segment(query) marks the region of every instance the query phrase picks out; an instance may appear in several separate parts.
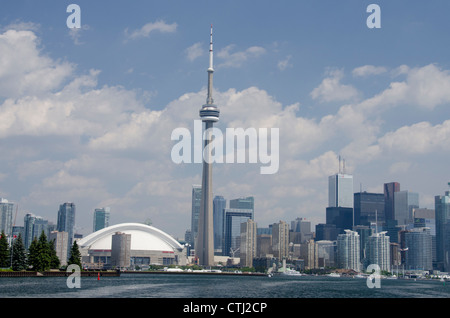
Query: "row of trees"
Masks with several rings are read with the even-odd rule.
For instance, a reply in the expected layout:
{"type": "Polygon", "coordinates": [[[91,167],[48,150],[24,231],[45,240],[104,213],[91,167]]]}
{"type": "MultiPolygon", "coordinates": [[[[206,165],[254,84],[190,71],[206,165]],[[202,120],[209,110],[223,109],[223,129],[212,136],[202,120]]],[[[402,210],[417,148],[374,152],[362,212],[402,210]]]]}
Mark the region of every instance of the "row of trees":
{"type": "MultiPolygon", "coordinates": [[[[0,238],[0,268],[10,268],[15,271],[29,270],[38,271],[44,271],[52,269],[59,269],[61,265],[60,261],[56,254],[54,243],[54,240],[48,241],[43,230],[39,238],[35,237],[27,251],[25,248],[21,234],[16,238],[11,246],[8,244],[6,236],[3,231],[0,238]]],[[[75,264],[81,266],[81,257],[76,240],[71,248],[70,257],[67,264],[75,264]]]]}

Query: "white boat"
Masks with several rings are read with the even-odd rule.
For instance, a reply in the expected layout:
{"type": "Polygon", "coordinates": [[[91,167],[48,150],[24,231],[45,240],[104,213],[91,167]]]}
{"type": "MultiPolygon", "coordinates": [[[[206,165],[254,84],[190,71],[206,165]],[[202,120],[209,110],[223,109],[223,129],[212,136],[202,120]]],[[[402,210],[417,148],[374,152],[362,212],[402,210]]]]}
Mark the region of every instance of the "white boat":
{"type": "Polygon", "coordinates": [[[340,277],[340,274],[336,273],[331,273],[326,276],[333,277],[340,277]]]}
{"type": "Polygon", "coordinates": [[[284,275],[293,276],[301,276],[303,275],[299,272],[291,269],[287,269],[281,273],[284,275]]]}

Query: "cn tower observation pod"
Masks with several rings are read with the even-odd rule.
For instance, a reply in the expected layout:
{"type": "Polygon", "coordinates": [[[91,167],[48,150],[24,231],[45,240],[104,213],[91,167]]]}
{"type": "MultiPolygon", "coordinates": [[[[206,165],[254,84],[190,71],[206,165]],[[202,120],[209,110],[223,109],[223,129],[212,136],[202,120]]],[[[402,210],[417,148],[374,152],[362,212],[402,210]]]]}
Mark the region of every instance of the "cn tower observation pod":
{"type": "Polygon", "coordinates": [[[137,267],[144,268],[149,265],[155,264],[162,265],[185,265],[187,260],[185,247],[179,243],[172,237],[166,233],[152,226],[139,223],[123,223],[108,227],[92,233],[77,242],[82,258],[82,265],[86,268],[112,268],[114,265],[114,255],[118,253],[127,259],[127,268],[132,269],[137,267]],[[121,236],[126,237],[126,243],[117,245],[113,244],[113,236],[121,236]],[[113,250],[118,248],[118,252],[113,250]]]}

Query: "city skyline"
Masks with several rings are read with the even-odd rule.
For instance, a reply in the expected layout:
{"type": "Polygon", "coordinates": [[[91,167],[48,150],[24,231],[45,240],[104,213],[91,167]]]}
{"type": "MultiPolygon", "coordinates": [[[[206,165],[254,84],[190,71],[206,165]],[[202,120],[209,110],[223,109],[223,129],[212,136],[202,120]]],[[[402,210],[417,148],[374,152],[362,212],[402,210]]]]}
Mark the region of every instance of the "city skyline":
{"type": "Polygon", "coordinates": [[[280,169],[274,175],[260,175],[259,164],[218,164],[214,166],[213,194],[231,198],[251,196],[255,197],[255,219],[261,228],[279,220],[290,221],[302,216],[316,225],[325,221],[325,210],[328,205],[328,177],[340,171],[339,156],[345,157],[347,173],[353,175],[353,192],[383,193],[384,183],[399,182],[404,190],[419,193],[420,208],[434,208],[434,197],[447,191],[450,130],[448,108],[450,103],[449,44],[444,40],[450,23],[445,16],[450,4],[443,1],[428,4],[406,1],[373,1],[381,7],[381,29],[369,29],[366,24],[368,2],[349,1],[344,4],[325,0],[312,3],[290,2],[279,4],[267,1],[214,3],[154,2],[137,1],[132,3],[75,1],[81,7],[81,29],[67,29],[67,4],[42,1],[35,3],[16,1],[5,4],[0,17],[0,57],[3,67],[0,71],[0,139],[4,150],[0,163],[0,196],[19,205],[18,224],[28,212],[53,221],[58,207],[62,202],[74,202],[77,207],[76,225],[78,233],[87,234],[92,231],[92,213],[96,208],[111,207],[111,224],[151,219],[154,226],[176,237],[183,237],[190,224],[192,184],[201,184],[201,164],[173,164],[170,155],[172,129],[179,127],[193,129],[193,121],[206,96],[205,65],[208,49],[208,26],[214,24],[216,69],[221,74],[214,83],[215,100],[222,112],[219,128],[233,127],[280,128],[280,169]]]}

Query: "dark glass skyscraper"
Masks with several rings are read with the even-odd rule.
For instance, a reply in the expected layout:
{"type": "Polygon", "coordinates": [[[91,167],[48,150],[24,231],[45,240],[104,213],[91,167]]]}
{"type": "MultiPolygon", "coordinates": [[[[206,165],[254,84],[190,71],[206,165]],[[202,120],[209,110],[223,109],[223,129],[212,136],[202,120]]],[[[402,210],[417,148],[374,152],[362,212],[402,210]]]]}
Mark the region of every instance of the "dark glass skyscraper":
{"type": "Polygon", "coordinates": [[[226,201],[223,196],[215,196],[213,200],[213,214],[214,236],[214,249],[217,250],[222,250],[223,238],[223,228],[224,214],[224,210],[226,207],[226,201]]]}
{"type": "Polygon", "coordinates": [[[384,208],[385,214],[385,221],[391,220],[395,220],[395,216],[394,211],[395,207],[394,200],[394,193],[400,191],[400,184],[397,182],[393,182],[389,183],[385,183],[384,186],[384,190],[385,210],[384,208]]]}
{"type": "Polygon", "coordinates": [[[450,252],[450,225],[450,191],[446,191],[444,196],[439,195],[435,197],[435,208],[436,230],[436,254],[437,266],[439,270],[450,271],[450,265],[445,255],[450,252]]]}
{"type": "Polygon", "coordinates": [[[76,208],[74,203],[70,203],[66,202],[66,203],[60,205],[58,212],[57,225],[57,231],[62,232],[68,232],[68,256],[70,253],[70,251],[73,244],[74,238],[75,216],[76,208]]]}
{"type": "Polygon", "coordinates": [[[354,194],[354,225],[365,225],[369,226],[371,223],[375,223],[376,220],[379,225],[384,224],[385,213],[385,199],[384,194],[373,193],[363,192],[359,192],[354,194]]]}

